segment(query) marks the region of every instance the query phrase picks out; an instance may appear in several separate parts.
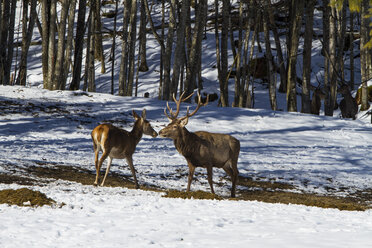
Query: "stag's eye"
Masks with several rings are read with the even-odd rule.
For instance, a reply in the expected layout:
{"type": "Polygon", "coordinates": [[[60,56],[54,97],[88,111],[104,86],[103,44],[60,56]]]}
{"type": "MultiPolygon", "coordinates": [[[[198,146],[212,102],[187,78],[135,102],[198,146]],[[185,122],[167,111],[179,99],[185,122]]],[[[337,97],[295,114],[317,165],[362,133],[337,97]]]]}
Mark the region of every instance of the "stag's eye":
{"type": "Polygon", "coordinates": [[[176,129],[177,127],[177,125],[174,125],[173,128],[176,129]]]}

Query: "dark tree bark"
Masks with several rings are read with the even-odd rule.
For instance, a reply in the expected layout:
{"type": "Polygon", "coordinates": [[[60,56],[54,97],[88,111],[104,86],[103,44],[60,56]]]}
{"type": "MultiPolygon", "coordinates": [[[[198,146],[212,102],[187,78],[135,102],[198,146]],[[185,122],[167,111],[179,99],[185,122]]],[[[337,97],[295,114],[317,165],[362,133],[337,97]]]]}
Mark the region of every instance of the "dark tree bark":
{"type": "Polygon", "coordinates": [[[305,23],[305,35],[304,40],[303,63],[302,87],[302,94],[301,101],[302,99],[301,110],[302,113],[310,113],[310,97],[311,63],[312,40],[313,34],[313,17],[316,0],[311,0],[306,2],[305,23]]]}
{"type": "Polygon", "coordinates": [[[184,57],[185,49],[185,40],[186,22],[188,11],[190,7],[190,1],[188,0],[183,0],[182,3],[181,12],[179,17],[179,21],[177,31],[177,41],[176,45],[174,58],[173,71],[171,87],[171,95],[177,93],[178,86],[180,78],[181,68],[184,66],[185,62],[185,55],[184,57]]]}
{"type": "Polygon", "coordinates": [[[95,22],[96,17],[95,4],[95,0],[91,1],[90,12],[90,18],[88,32],[88,36],[90,36],[89,45],[89,49],[87,48],[88,53],[87,60],[87,83],[88,91],[90,92],[94,92],[96,91],[95,80],[95,38],[96,38],[94,34],[96,30],[95,23],[96,25],[96,20],[95,22]]]}
{"type": "Polygon", "coordinates": [[[145,1],[143,0],[141,0],[140,15],[140,26],[139,31],[140,53],[139,58],[140,56],[140,64],[138,70],[142,72],[145,72],[149,70],[147,63],[146,52],[146,40],[147,42],[146,35],[146,14],[145,1]]]}
{"type": "Polygon", "coordinates": [[[57,9],[56,4],[57,6],[57,0],[51,0],[50,11],[49,27],[48,32],[49,30],[48,36],[49,34],[48,41],[48,60],[47,58],[48,65],[47,76],[46,89],[52,90],[53,88],[53,80],[55,69],[55,64],[56,60],[55,55],[56,57],[55,50],[55,39],[56,25],[57,13],[57,9]]]}
{"type": "Polygon", "coordinates": [[[61,86],[66,84],[62,83],[64,71],[65,53],[66,44],[65,40],[66,32],[66,24],[68,13],[69,5],[69,1],[67,0],[62,0],[61,3],[61,13],[59,21],[59,24],[57,28],[58,37],[57,46],[56,57],[54,74],[52,78],[51,77],[53,84],[52,89],[55,90],[64,88],[61,86]]]}
{"type": "MultiPolygon", "coordinates": [[[[263,22],[264,33],[265,45],[266,56],[267,66],[267,72],[269,84],[269,97],[272,111],[273,110],[277,110],[276,91],[276,85],[274,73],[275,73],[272,56],[270,38],[268,20],[266,17],[262,18],[263,22]]],[[[264,9],[265,14],[262,16],[268,16],[268,7],[270,3],[266,1],[264,9]]]]}
{"type": "Polygon", "coordinates": [[[219,81],[220,81],[220,98],[221,106],[226,108],[229,104],[228,95],[228,79],[227,75],[228,69],[228,28],[229,22],[228,24],[229,17],[230,1],[226,0],[223,0],[222,12],[222,16],[221,39],[221,48],[220,53],[221,53],[220,57],[221,61],[219,81]]]}
{"type": "Polygon", "coordinates": [[[127,85],[128,65],[128,30],[130,15],[131,8],[132,2],[130,1],[125,1],[124,7],[124,11],[122,37],[121,36],[122,41],[122,45],[121,60],[119,78],[119,95],[121,96],[125,96],[126,92],[127,85]]]}
{"type": "Polygon", "coordinates": [[[0,16],[1,22],[0,33],[1,31],[0,40],[0,84],[6,85],[10,84],[10,73],[12,62],[13,57],[14,37],[15,16],[16,4],[16,0],[5,0],[5,2],[1,0],[1,5],[3,5],[3,10],[0,16]]]}
{"type": "Polygon", "coordinates": [[[76,31],[74,55],[74,61],[72,75],[72,81],[70,85],[70,90],[78,90],[80,87],[82,64],[83,51],[84,43],[85,23],[86,7],[86,0],[79,0],[78,15],[76,31]]]}
{"type": "Polygon", "coordinates": [[[36,9],[37,0],[33,0],[31,1],[30,10],[30,16],[28,16],[28,7],[27,0],[23,0],[23,8],[24,8],[22,24],[23,31],[22,32],[23,35],[22,40],[22,51],[21,58],[19,66],[19,73],[15,83],[18,85],[26,85],[27,69],[27,61],[28,53],[31,42],[33,31],[35,25],[36,19],[37,14],[36,9]]]}
{"type": "MultiPolygon", "coordinates": [[[[369,27],[370,23],[369,18],[364,17],[367,15],[369,6],[369,0],[362,0],[361,17],[361,31],[360,29],[361,36],[360,49],[361,59],[360,57],[361,63],[361,77],[362,81],[361,98],[361,110],[366,110],[369,108],[368,99],[368,81],[371,77],[371,57],[370,53],[368,49],[364,48],[365,44],[368,42],[369,38],[368,33],[369,35],[369,27]]],[[[372,116],[371,119],[372,121],[372,116]]]]}
{"type": "Polygon", "coordinates": [[[176,22],[175,10],[176,4],[175,0],[172,0],[168,3],[170,4],[169,11],[168,33],[167,35],[166,46],[165,48],[163,61],[164,65],[164,76],[162,92],[162,99],[165,100],[170,100],[171,98],[170,85],[170,77],[171,61],[172,55],[173,41],[176,22]]]}
{"type": "Polygon", "coordinates": [[[304,6],[304,0],[291,0],[290,17],[291,21],[290,25],[289,48],[288,71],[287,76],[288,74],[287,91],[287,110],[290,112],[297,112],[297,96],[296,87],[297,75],[296,70],[297,56],[299,41],[299,33],[301,25],[304,6]]]}
{"type": "Polygon", "coordinates": [[[206,1],[200,1],[197,7],[197,15],[195,19],[195,23],[196,23],[192,39],[192,43],[189,55],[188,62],[188,67],[187,69],[185,86],[186,95],[191,94],[196,87],[196,77],[198,74],[198,65],[200,57],[203,34],[204,27],[206,23],[207,7],[208,6],[206,1]]]}

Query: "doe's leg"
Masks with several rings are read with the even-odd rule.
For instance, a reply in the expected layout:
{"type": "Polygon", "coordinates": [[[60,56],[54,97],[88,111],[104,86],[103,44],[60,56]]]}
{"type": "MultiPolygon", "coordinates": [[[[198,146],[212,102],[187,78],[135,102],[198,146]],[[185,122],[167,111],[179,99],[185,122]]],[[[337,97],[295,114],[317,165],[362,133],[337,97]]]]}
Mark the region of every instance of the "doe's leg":
{"type": "Polygon", "coordinates": [[[134,168],[132,156],[128,156],[126,159],[128,164],[130,168],[134,179],[135,187],[137,189],[139,189],[139,186],[136,176],[135,168],[134,168]]]}
{"type": "Polygon", "coordinates": [[[108,160],[107,166],[106,170],[105,175],[101,184],[101,186],[104,186],[104,183],[109,172],[110,168],[113,158],[112,159],[109,155],[108,160]]]}
{"type": "MultiPolygon", "coordinates": [[[[104,151],[100,159],[99,160],[98,165],[96,167],[96,179],[94,183],[95,187],[96,186],[98,185],[99,175],[99,174],[102,164],[107,157],[108,157],[109,153],[110,152],[105,151],[105,153],[104,151]]],[[[98,154],[97,157],[98,159],[98,154]]]]}

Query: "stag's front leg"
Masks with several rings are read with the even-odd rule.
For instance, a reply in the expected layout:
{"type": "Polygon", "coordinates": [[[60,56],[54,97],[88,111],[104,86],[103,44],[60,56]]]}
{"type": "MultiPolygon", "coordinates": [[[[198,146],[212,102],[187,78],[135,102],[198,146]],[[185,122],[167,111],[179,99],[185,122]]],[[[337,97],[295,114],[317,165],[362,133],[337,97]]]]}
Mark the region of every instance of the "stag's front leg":
{"type": "Polygon", "coordinates": [[[126,159],[129,166],[131,170],[132,174],[134,178],[135,188],[138,189],[139,189],[139,186],[137,181],[135,169],[133,164],[133,160],[131,156],[128,156],[126,159]]]}
{"type": "Polygon", "coordinates": [[[211,190],[212,194],[214,194],[213,183],[213,167],[211,166],[207,166],[207,174],[208,180],[211,190]]]}
{"type": "Polygon", "coordinates": [[[188,163],[189,169],[188,179],[187,192],[189,192],[190,191],[191,183],[193,179],[193,176],[195,171],[195,167],[190,163],[188,163]]]}

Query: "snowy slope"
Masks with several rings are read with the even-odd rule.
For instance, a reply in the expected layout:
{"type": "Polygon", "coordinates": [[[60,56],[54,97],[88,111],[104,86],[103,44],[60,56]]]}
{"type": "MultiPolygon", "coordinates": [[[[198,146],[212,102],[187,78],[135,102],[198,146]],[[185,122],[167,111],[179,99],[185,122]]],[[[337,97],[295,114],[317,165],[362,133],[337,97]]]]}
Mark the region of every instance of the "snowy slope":
{"type": "MultiPolygon", "coordinates": [[[[42,207],[34,209],[0,205],[0,247],[64,247],[68,246],[101,247],[200,247],[205,246],[228,247],[336,247],[368,247],[372,240],[372,211],[352,212],[301,206],[242,201],[190,200],[161,198],[162,193],[118,188],[85,186],[67,181],[58,180],[44,186],[29,186],[66,205],[61,208],[42,207]]],[[[186,127],[191,131],[202,130],[227,133],[239,139],[242,144],[238,167],[242,176],[293,184],[299,191],[325,193],[331,188],[343,195],[372,187],[371,153],[372,127],[365,119],[353,121],[336,118],[254,109],[218,108],[212,105],[201,108],[186,127]]],[[[90,136],[91,130],[101,122],[109,121],[129,131],[134,121],[130,114],[133,108],[139,112],[147,108],[147,115],[157,132],[168,123],[162,111],[166,102],[150,99],[111,96],[106,94],[62,91],[49,91],[33,88],[0,86],[0,101],[8,103],[0,117],[0,173],[16,173],[29,166],[52,165],[62,165],[78,167],[94,171],[92,142],[90,136]]],[[[187,182],[187,166],[184,158],[177,153],[171,140],[144,136],[134,155],[134,162],[139,183],[155,185],[167,189],[185,190],[187,182]]],[[[215,186],[216,193],[228,197],[231,184],[225,177],[223,170],[214,169],[214,181],[223,183],[215,186]]],[[[199,169],[191,190],[209,191],[205,170],[199,169]]],[[[111,170],[131,177],[130,170],[123,160],[114,160],[111,170]]],[[[10,185],[0,184],[0,189],[22,187],[15,184],[10,185]]],[[[179,114],[185,114],[186,103],[179,114]]]]}

